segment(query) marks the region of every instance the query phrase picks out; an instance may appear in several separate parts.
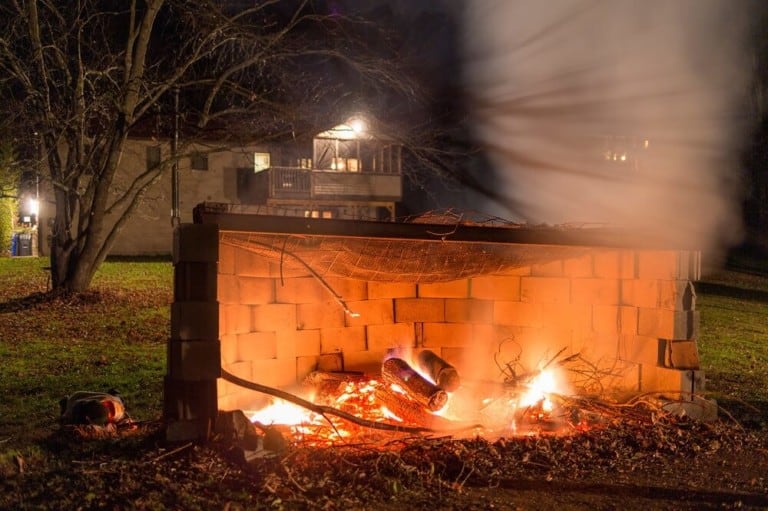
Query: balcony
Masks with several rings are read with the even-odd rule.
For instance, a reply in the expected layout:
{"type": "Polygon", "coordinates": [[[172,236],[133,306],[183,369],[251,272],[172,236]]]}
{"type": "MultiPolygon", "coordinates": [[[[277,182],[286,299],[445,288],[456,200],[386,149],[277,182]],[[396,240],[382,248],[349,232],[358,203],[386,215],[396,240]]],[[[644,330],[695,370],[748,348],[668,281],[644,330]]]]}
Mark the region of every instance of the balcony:
{"type": "Polygon", "coordinates": [[[274,199],[338,200],[355,201],[399,201],[402,196],[402,176],[398,174],[323,171],[290,167],[271,167],[269,171],[269,198],[274,199]]]}

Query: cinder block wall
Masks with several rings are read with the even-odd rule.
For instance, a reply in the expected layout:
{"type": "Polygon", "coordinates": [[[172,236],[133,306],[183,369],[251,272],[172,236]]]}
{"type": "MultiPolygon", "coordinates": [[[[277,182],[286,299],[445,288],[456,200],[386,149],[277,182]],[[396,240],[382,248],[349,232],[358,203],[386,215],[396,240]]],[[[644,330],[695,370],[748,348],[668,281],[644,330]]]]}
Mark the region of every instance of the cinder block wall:
{"type": "MultiPolygon", "coordinates": [[[[466,378],[501,378],[496,361],[518,361],[531,369],[566,348],[565,354],[578,353],[600,370],[601,378],[573,378],[576,391],[632,394],[661,391],[676,394],[702,390],[703,378],[698,369],[696,342],[698,319],[692,282],[699,277],[700,260],[698,252],[613,250],[598,251],[578,258],[519,268],[505,273],[439,283],[373,282],[334,278],[323,279],[356,315],[348,314],[322,283],[308,272],[284,269],[242,248],[221,244],[218,248],[217,300],[221,367],[242,378],[273,387],[291,388],[317,367],[321,354],[342,353],[345,369],[377,372],[387,351],[392,348],[431,349],[456,366],[466,378]]],[[[217,395],[219,409],[251,409],[266,398],[218,378],[217,395]]]]}

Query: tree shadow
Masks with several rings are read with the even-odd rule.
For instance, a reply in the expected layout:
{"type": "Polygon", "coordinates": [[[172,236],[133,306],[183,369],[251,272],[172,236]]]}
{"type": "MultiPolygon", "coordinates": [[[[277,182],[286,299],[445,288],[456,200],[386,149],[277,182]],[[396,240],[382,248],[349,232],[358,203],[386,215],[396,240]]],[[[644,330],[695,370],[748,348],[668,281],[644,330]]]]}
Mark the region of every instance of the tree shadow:
{"type": "Polygon", "coordinates": [[[720,283],[700,281],[695,283],[695,289],[697,293],[708,295],[714,295],[764,303],[768,303],[768,291],[739,287],[720,283]]]}

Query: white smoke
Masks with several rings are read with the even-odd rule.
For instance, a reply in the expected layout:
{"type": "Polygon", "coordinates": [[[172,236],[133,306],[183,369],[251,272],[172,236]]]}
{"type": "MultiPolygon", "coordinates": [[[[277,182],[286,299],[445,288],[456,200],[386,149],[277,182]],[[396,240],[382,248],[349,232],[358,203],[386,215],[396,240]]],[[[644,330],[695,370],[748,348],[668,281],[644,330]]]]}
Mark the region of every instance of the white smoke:
{"type": "Polygon", "coordinates": [[[740,234],[739,193],[739,149],[745,127],[738,111],[747,90],[747,3],[741,2],[702,0],[469,0],[464,15],[464,82],[471,99],[472,114],[479,139],[486,148],[511,209],[492,211],[509,219],[511,212],[532,223],[602,223],[650,232],[656,242],[712,249],[734,242],[740,234]]]}

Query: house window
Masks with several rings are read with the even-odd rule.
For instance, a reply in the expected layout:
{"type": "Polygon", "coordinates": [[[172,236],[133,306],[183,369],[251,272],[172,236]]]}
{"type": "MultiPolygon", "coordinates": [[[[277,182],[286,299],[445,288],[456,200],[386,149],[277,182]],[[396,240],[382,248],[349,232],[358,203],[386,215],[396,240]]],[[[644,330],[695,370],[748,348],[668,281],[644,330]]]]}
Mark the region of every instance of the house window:
{"type": "Polygon", "coordinates": [[[254,152],[254,173],[257,173],[266,170],[270,168],[270,154],[268,153],[254,152]]]}
{"type": "Polygon", "coordinates": [[[148,146],[146,149],[146,166],[147,170],[151,170],[159,166],[161,161],[161,150],[160,146],[148,146]]]}
{"type": "Polygon", "coordinates": [[[190,166],[192,170],[203,171],[208,171],[208,155],[203,153],[193,153],[190,157],[190,166]]]}

